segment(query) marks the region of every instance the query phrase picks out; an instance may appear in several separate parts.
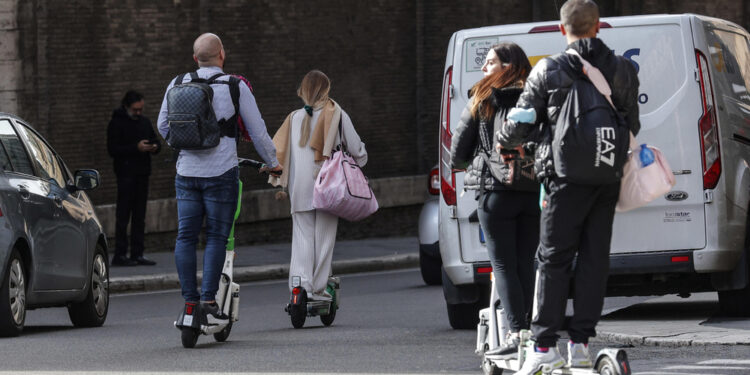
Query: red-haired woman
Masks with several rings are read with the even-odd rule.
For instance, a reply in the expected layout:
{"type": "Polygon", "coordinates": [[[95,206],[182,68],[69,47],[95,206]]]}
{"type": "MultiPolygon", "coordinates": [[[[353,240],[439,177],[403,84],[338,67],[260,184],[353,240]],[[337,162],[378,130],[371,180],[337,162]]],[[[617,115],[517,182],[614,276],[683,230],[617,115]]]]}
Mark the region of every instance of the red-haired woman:
{"type": "MultiPolygon", "coordinates": [[[[489,50],[483,67],[484,77],[471,88],[469,101],[454,132],[451,148],[451,162],[453,168],[465,170],[464,189],[475,190],[478,203],[478,217],[486,239],[486,246],[493,268],[496,288],[509,323],[509,330],[504,345],[487,354],[511,355],[517,351],[519,330],[528,328],[528,316],[532,307],[533,284],[533,261],[539,237],[539,223],[540,211],[538,206],[539,184],[535,179],[533,171],[533,158],[527,157],[504,163],[501,155],[497,154],[493,141],[495,118],[504,119],[510,109],[515,106],[531,68],[527,56],[519,46],[513,43],[499,43],[489,50]]],[[[519,154],[532,156],[533,144],[526,144],[519,154]]]]}

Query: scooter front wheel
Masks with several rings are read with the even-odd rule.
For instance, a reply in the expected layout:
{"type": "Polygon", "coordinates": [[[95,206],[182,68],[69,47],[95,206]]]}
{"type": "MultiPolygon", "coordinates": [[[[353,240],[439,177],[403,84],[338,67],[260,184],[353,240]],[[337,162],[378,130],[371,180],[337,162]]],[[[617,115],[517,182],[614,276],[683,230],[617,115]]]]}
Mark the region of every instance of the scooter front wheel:
{"type": "Polygon", "coordinates": [[[187,327],[180,328],[181,332],[181,336],[182,344],[184,348],[193,348],[196,344],[200,333],[198,329],[187,327]]]}
{"type": "Polygon", "coordinates": [[[331,307],[329,309],[329,313],[325,315],[320,315],[320,319],[322,323],[326,326],[330,326],[333,322],[335,318],[336,314],[336,310],[337,310],[333,303],[331,303],[331,307]]]}
{"type": "Polygon", "coordinates": [[[482,356],[482,366],[481,366],[484,374],[487,375],[502,375],[503,371],[503,369],[498,367],[490,360],[484,356],[482,356]]]}
{"type": "Polygon", "coordinates": [[[230,321],[226,327],[222,330],[218,332],[213,335],[216,341],[218,342],[222,342],[226,341],[230,334],[232,328],[233,322],[230,321]]]}

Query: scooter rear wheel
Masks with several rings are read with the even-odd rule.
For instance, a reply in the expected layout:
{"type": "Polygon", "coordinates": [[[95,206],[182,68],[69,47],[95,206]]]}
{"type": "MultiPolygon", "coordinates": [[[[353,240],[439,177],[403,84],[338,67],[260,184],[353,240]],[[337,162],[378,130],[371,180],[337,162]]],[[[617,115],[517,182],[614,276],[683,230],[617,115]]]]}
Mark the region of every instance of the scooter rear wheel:
{"type": "Polygon", "coordinates": [[[292,326],[296,329],[303,328],[307,315],[307,296],[303,289],[303,292],[299,296],[299,300],[297,304],[290,304],[289,312],[291,320],[292,326]]]}
{"type": "Polygon", "coordinates": [[[181,336],[182,344],[184,348],[193,348],[196,344],[200,333],[198,329],[187,327],[183,327],[179,330],[181,330],[181,336]]]}
{"type": "Polygon", "coordinates": [[[620,370],[620,368],[612,358],[605,356],[600,359],[600,360],[596,367],[597,373],[601,375],[624,375],[620,370]]]}
{"type": "Polygon", "coordinates": [[[230,334],[232,328],[233,322],[230,322],[222,331],[218,332],[213,335],[216,341],[218,342],[222,342],[226,341],[230,334]]]}

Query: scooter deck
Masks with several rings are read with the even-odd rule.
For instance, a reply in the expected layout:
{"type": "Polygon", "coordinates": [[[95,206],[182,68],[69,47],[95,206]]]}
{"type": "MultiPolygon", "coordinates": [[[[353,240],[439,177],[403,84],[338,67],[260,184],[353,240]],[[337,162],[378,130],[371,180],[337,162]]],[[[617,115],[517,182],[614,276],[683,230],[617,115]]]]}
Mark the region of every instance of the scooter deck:
{"type": "MultiPolygon", "coordinates": [[[[554,370],[551,374],[556,375],[581,375],[600,374],[592,368],[571,368],[566,366],[559,369],[554,370]]],[[[495,359],[489,356],[488,355],[487,359],[493,362],[496,367],[509,370],[516,372],[520,369],[520,362],[516,359],[495,359]]]]}

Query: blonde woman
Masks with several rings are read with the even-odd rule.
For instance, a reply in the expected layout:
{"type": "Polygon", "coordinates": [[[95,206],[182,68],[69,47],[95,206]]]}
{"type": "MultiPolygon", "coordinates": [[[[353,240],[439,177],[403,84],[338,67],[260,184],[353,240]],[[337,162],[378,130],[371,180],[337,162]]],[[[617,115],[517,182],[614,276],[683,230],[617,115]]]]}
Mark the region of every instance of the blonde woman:
{"type": "Polygon", "coordinates": [[[301,285],[312,299],[322,300],[332,298],[326,291],[327,281],[331,273],[332,255],[336,237],[338,217],[314,209],[312,203],[314,184],[321,166],[341,142],[342,136],[339,132],[339,123],[343,132],[343,139],[348,151],[360,166],[364,166],[368,159],[364,144],[355,130],[348,114],[333,100],[329,98],[330,80],[322,71],[312,70],[305,75],[296,93],[304,103],[304,107],[290,113],[273,138],[280,164],[284,167],[281,177],[270,176],[269,181],[272,185],[284,187],[288,192],[291,205],[291,213],[293,225],[292,248],[289,277],[289,288],[292,289],[292,277],[297,276],[301,277],[301,285]]]}

